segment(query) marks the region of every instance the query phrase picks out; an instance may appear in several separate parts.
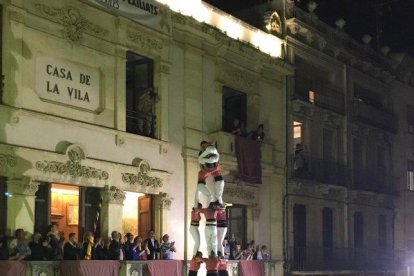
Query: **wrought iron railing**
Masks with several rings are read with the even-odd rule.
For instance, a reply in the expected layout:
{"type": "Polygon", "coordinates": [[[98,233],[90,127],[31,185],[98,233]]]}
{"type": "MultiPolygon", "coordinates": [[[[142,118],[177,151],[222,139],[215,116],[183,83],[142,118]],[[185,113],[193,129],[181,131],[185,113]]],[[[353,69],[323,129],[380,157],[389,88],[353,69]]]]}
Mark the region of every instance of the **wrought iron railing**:
{"type": "Polygon", "coordinates": [[[368,249],[346,248],[312,247],[291,247],[289,250],[289,264],[292,271],[324,271],[347,270],[384,270],[391,271],[401,269],[404,262],[404,256],[403,252],[390,249],[368,249]]]}
{"type": "Polygon", "coordinates": [[[384,109],[381,109],[365,103],[356,99],[352,101],[352,118],[353,120],[361,122],[372,125],[379,128],[392,132],[397,132],[397,120],[394,114],[384,109]]]}
{"type": "Polygon", "coordinates": [[[156,126],[156,118],[155,114],[151,113],[144,113],[137,111],[131,110],[127,110],[126,113],[126,132],[136,134],[153,138],[156,138],[155,134],[156,126]]]}
{"type": "Polygon", "coordinates": [[[369,170],[365,169],[363,170],[354,170],[353,175],[353,179],[352,184],[350,188],[353,190],[360,190],[392,195],[398,195],[397,185],[396,180],[394,177],[387,174],[383,171],[377,170],[369,170]]]}
{"type": "Polygon", "coordinates": [[[344,94],[340,92],[338,88],[332,86],[325,82],[318,80],[313,80],[309,78],[302,77],[297,77],[295,84],[295,92],[293,96],[292,95],[292,100],[297,99],[314,104],[323,108],[328,109],[337,113],[343,114],[345,113],[344,94]],[[313,98],[309,95],[311,90],[313,93],[313,98]]]}
{"type": "Polygon", "coordinates": [[[299,166],[295,164],[296,160],[295,155],[290,155],[289,177],[292,179],[305,179],[333,185],[343,186],[347,186],[347,168],[346,166],[335,161],[328,160],[324,160],[306,153],[302,153],[302,157],[299,157],[304,159],[299,166]]]}

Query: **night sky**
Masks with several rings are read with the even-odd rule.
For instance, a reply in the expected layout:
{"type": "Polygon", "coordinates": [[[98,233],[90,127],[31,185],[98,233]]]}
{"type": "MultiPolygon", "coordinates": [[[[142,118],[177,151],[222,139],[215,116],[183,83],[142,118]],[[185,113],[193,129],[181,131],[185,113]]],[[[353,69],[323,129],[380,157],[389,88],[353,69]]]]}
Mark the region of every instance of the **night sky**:
{"type": "MultiPolygon", "coordinates": [[[[346,21],[345,31],[359,42],[364,34],[368,34],[373,37],[372,44],[376,47],[376,30],[378,25],[380,32],[380,46],[389,46],[392,52],[407,52],[414,56],[414,0],[314,0],[319,4],[315,12],[321,20],[334,27],[335,20],[341,17],[346,21]],[[377,26],[376,18],[380,19],[377,26]]],[[[255,4],[266,2],[265,0],[207,0],[210,4],[214,5],[227,12],[231,13],[238,10],[248,8],[255,4]]],[[[296,0],[297,5],[306,10],[306,5],[311,0],[296,0]]]]}

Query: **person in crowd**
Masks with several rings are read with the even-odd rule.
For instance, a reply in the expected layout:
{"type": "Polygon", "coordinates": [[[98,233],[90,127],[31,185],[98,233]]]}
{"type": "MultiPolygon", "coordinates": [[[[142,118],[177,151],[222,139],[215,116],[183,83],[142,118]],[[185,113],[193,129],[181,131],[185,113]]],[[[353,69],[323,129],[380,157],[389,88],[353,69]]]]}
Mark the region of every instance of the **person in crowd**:
{"type": "Polygon", "coordinates": [[[218,267],[218,275],[221,276],[229,276],[227,269],[228,261],[228,260],[224,258],[223,254],[219,251],[218,252],[218,257],[220,261],[218,267]]]}
{"type": "Polygon", "coordinates": [[[233,256],[234,260],[242,260],[243,249],[242,251],[241,246],[239,243],[236,243],[235,248],[233,251],[233,256]]]}
{"type": "Polygon", "coordinates": [[[198,208],[192,208],[191,217],[190,229],[189,230],[194,242],[193,252],[194,256],[199,250],[200,242],[200,240],[199,223],[201,219],[201,214],[200,216],[201,208],[201,203],[198,208]]]}
{"type": "Polygon", "coordinates": [[[234,233],[231,236],[230,241],[229,239],[230,251],[230,255],[229,259],[231,260],[235,260],[233,253],[235,252],[236,248],[237,241],[236,240],[234,233]]]}
{"type": "Polygon", "coordinates": [[[54,255],[52,254],[54,253],[52,248],[50,244],[50,240],[51,240],[50,236],[46,235],[45,237],[40,240],[42,245],[44,254],[45,260],[53,260],[54,255]]]}
{"type": "Polygon", "coordinates": [[[9,256],[8,249],[8,237],[5,235],[0,235],[0,260],[8,260],[9,256]]]}
{"type": "Polygon", "coordinates": [[[140,236],[138,236],[134,238],[134,245],[132,249],[133,251],[133,260],[141,260],[146,259],[146,255],[144,259],[143,255],[149,254],[149,250],[147,245],[146,244],[143,248],[142,241],[142,237],[140,236]]]}
{"type": "Polygon", "coordinates": [[[207,275],[205,276],[218,276],[218,269],[220,261],[216,256],[215,252],[212,250],[210,253],[209,258],[207,259],[203,259],[206,265],[207,273],[207,275]]]}
{"type": "Polygon", "coordinates": [[[103,239],[99,237],[97,240],[97,241],[94,246],[95,246],[95,259],[100,260],[108,260],[109,258],[109,248],[110,240],[108,237],[104,238],[103,239]]]}
{"type": "Polygon", "coordinates": [[[40,233],[36,232],[33,235],[32,240],[29,244],[29,246],[31,250],[32,254],[31,252],[30,260],[40,260],[42,261],[47,259],[44,248],[42,244],[42,236],[40,233]]]}
{"type": "Polygon", "coordinates": [[[64,251],[64,259],[67,260],[79,260],[80,258],[81,250],[77,243],[76,237],[76,233],[70,233],[68,242],[65,243],[63,251],[64,251]]]}
{"type": "Polygon", "coordinates": [[[241,121],[240,124],[240,128],[241,132],[240,136],[245,137],[248,135],[246,123],[243,121],[241,121]]]}
{"type": "Polygon", "coordinates": [[[154,230],[150,230],[149,232],[148,230],[148,237],[145,241],[145,242],[147,245],[150,253],[147,255],[147,259],[150,260],[160,259],[158,257],[159,251],[160,253],[160,248],[158,240],[155,239],[155,234],[154,230]]]}
{"type": "Polygon", "coordinates": [[[31,250],[29,246],[27,244],[25,237],[25,231],[22,229],[16,229],[15,232],[15,237],[10,243],[10,253],[9,260],[22,260],[29,259],[31,254],[31,250]]]}
{"type": "Polygon", "coordinates": [[[111,234],[111,237],[112,239],[109,245],[109,250],[108,255],[110,260],[124,260],[124,253],[122,248],[121,239],[121,235],[119,232],[115,231],[114,230],[111,234]]]}
{"type": "Polygon", "coordinates": [[[160,246],[161,253],[162,259],[167,260],[172,260],[173,258],[173,253],[176,252],[175,243],[174,241],[172,242],[169,241],[169,236],[170,235],[166,234],[162,237],[162,242],[160,246]]]}
{"type": "Polygon", "coordinates": [[[125,242],[123,247],[125,254],[125,260],[133,260],[133,253],[134,255],[133,249],[135,245],[134,241],[134,237],[131,233],[127,233],[125,236],[125,242]]]}
{"type": "Polygon", "coordinates": [[[230,259],[231,253],[231,247],[227,237],[225,237],[223,241],[223,249],[224,247],[223,255],[225,259],[230,259]]]}
{"type": "Polygon", "coordinates": [[[231,133],[235,135],[240,136],[242,135],[241,126],[240,120],[237,118],[236,117],[233,121],[233,123],[231,133]]]}
{"type": "Polygon", "coordinates": [[[225,236],[227,232],[227,216],[226,209],[224,208],[218,208],[217,211],[217,246],[219,247],[216,249],[223,253],[224,251],[224,246],[223,244],[225,236]]]}
{"type": "Polygon", "coordinates": [[[266,245],[262,245],[256,252],[253,259],[261,260],[265,260],[266,261],[270,260],[270,255],[268,251],[268,249],[266,245]]]}
{"type": "Polygon", "coordinates": [[[93,260],[93,258],[96,254],[95,252],[94,241],[94,237],[92,232],[88,231],[84,234],[82,249],[82,259],[87,260],[93,260]]]}
{"type": "Polygon", "coordinates": [[[248,138],[252,138],[250,139],[261,142],[264,140],[265,133],[264,132],[264,126],[263,124],[259,124],[259,125],[255,131],[252,131],[248,138]]]}
{"type": "Polygon", "coordinates": [[[52,250],[52,259],[55,260],[63,260],[63,246],[64,238],[60,235],[58,227],[56,224],[50,224],[48,228],[48,233],[47,235],[50,239],[49,244],[52,250]]]}
{"type": "Polygon", "coordinates": [[[193,257],[190,263],[189,272],[188,276],[197,276],[200,266],[203,261],[203,256],[202,252],[198,251],[197,251],[195,255],[193,257]]]}

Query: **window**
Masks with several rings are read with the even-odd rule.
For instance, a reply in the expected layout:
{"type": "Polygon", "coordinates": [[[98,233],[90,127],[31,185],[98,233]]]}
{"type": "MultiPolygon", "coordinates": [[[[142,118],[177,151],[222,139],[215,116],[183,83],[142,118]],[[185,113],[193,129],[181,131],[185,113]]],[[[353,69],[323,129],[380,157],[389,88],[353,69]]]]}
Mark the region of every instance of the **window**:
{"type": "Polygon", "coordinates": [[[228,226],[228,237],[232,238],[234,236],[235,240],[239,243],[241,243],[244,247],[247,243],[247,225],[246,206],[244,205],[238,205],[236,204],[227,208],[228,226]]]}
{"type": "Polygon", "coordinates": [[[367,89],[356,84],[354,84],[354,99],[359,102],[369,105],[378,109],[382,109],[384,108],[382,102],[381,96],[367,89]]]}
{"type": "Polygon", "coordinates": [[[306,236],[307,232],[306,227],[306,206],[301,204],[295,204],[293,210],[293,246],[294,244],[293,253],[293,265],[294,269],[303,269],[303,267],[306,262],[307,253],[306,246],[306,236]]]}
{"type": "Polygon", "coordinates": [[[293,137],[294,141],[293,144],[293,148],[296,149],[296,145],[298,144],[302,144],[303,129],[301,128],[303,127],[301,122],[297,121],[294,121],[293,124],[293,137]]]}
{"type": "Polygon", "coordinates": [[[47,183],[41,183],[35,195],[36,196],[35,201],[35,214],[34,231],[42,233],[47,233],[48,229],[47,229],[50,222],[50,185],[47,183]]]}
{"type": "Polygon", "coordinates": [[[153,87],[153,60],[131,52],[127,52],[126,75],[126,130],[127,132],[149,137],[155,138],[156,120],[155,111],[156,103],[159,99],[153,87]]]}
{"type": "Polygon", "coordinates": [[[232,89],[228,87],[223,87],[222,104],[222,115],[223,113],[222,122],[222,127],[224,131],[231,132],[233,129],[233,121],[237,118],[241,124],[241,122],[246,123],[247,121],[247,105],[246,94],[242,92],[232,89]]]}
{"type": "Polygon", "coordinates": [[[414,106],[408,105],[407,106],[407,117],[408,133],[413,134],[414,134],[414,106]]]}
{"type": "Polygon", "coordinates": [[[101,188],[85,187],[81,187],[80,192],[81,199],[80,200],[81,204],[80,209],[80,217],[81,215],[80,224],[80,238],[87,231],[95,232],[96,237],[100,236],[100,229],[101,215],[102,213],[99,206],[102,202],[101,197],[101,188]],[[97,213],[100,212],[100,216],[97,221],[97,213]],[[96,230],[94,231],[95,226],[96,230]]]}
{"type": "Polygon", "coordinates": [[[363,216],[361,212],[355,212],[354,215],[354,248],[363,248],[363,241],[364,237],[363,232],[363,216]]]}
{"type": "Polygon", "coordinates": [[[316,96],[316,92],[310,90],[308,93],[308,95],[309,103],[310,103],[314,104],[315,102],[316,96]]]}
{"type": "Polygon", "coordinates": [[[322,230],[323,254],[324,260],[328,260],[332,258],[333,238],[333,210],[330,208],[324,208],[322,212],[322,230]]]}
{"type": "Polygon", "coordinates": [[[408,162],[407,175],[407,188],[412,191],[414,191],[414,161],[409,160],[408,162]]]}
{"type": "Polygon", "coordinates": [[[3,235],[7,233],[7,187],[6,178],[2,177],[0,177],[0,235],[3,235]]]}
{"type": "Polygon", "coordinates": [[[354,188],[359,188],[363,186],[364,184],[363,173],[364,169],[363,158],[363,145],[361,140],[354,137],[353,142],[353,176],[354,188]]]}
{"type": "Polygon", "coordinates": [[[386,248],[387,246],[387,224],[386,217],[383,215],[379,215],[378,218],[378,244],[380,248],[386,248]]]}

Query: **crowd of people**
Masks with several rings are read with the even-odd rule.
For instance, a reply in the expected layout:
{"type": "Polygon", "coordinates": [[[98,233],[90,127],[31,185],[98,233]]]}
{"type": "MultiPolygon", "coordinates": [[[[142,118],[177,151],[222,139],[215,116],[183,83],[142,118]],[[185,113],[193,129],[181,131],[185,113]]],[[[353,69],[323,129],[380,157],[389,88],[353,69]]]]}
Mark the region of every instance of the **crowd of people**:
{"type": "Polygon", "coordinates": [[[124,237],[117,231],[113,231],[110,238],[94,238],[93,232],[85,232],[82,243],[78,243],[76,233],[70,233],[66,242],[63,232],[59,232],[57,225],[50,225],[47,234],[43,236],[37,232],[34,233],[30,242],[26,241],[26,235],[24,229],[17,229],[13,238],[4,237],[0,238],[0,260],[105,260],[144,260],[173,259],[175,250],[175,242],[170,242],[168,233],[163,236],[161,243],[155,238],[154,230],[150,230],[145,240],[140,236],[134,237],[131,233],[127,233],[124,237]]]}
{"type": "Polygon", "coordinates": [[[266,245],[261,245],[263,246],[256,245],[254,240],[247,244],[246,248],[242,248],[242,245],[234,240],[234,237],[229,241],[228,239],[224,239],[223,243],[224,251],[223,255],[225,259],[234,260],[261,260],[270,261],[270,254],[266,245]]]}

